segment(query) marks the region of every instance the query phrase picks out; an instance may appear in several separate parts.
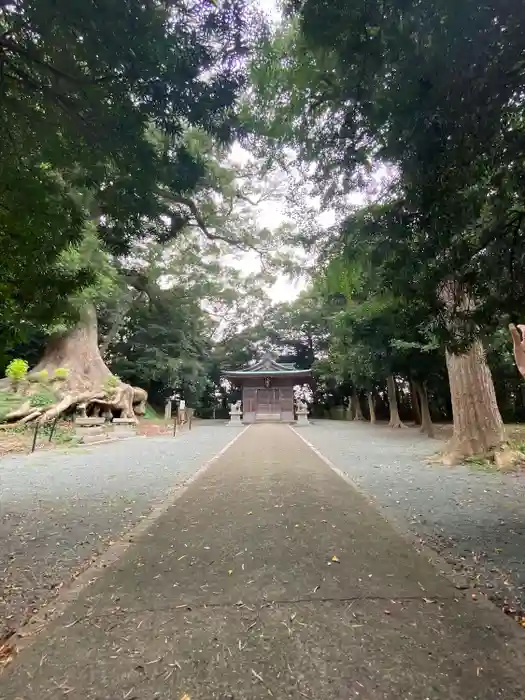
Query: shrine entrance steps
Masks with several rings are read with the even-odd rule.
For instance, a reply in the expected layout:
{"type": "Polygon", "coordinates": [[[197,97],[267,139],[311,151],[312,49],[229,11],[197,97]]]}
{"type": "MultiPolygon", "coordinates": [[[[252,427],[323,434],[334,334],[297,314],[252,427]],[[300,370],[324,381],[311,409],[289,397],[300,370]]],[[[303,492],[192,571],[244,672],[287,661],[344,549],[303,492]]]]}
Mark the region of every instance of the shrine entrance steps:
{"type": "Polygon", "coordinates": [[[256,413],[256,422],[276,422],[280,423],[282,419],[280,413],[256,413]]]}
{"type": "MultiPolygon", "coordinates": [[[[296,432],[285,425],[251,425],[157,517],[107,569],[95,566],[85,573],[90,584],[74,596],[61,590],[55,605],[65,604],[64,612],[48,624],[43,617],[41,633],[20,639],[23,649],[1,677],[1,699],[39,700],[62,697],[86,700],[270,700],[399,700],[403,698],[446,700],[525,698],[525,680],[522,629],[493,607],[454,587],[432,564],[427,552],[420,552],[392,528],[376,509],[330,466],[296,432]]],[[[173,460],[177,459],[177,442],[173,441],[173,460]]]]}

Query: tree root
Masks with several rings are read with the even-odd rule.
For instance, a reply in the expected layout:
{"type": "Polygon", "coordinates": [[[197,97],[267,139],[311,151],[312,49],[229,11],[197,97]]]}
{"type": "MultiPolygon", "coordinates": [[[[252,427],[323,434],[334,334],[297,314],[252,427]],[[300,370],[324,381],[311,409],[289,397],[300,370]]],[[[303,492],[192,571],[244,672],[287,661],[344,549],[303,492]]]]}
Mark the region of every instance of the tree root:
{"type": "Polygon", "coordinates": [[[137,415],[144,415],[147,398],[147,393],[142,389],[133,387],[127,384],[121,383],[109,397],[105,390],[96,390],[78,392],[68,391],[55,404],[45,407],[31,406],[31,400],[26,400],[23,405],[8,414],[4,419],[5,425],[10,426],[23,425],[35,420],[42,424],[51,422],[61,415],[78,406],[84,406],[84,414],[88,407],[94,405],[98,406],[99,410],[111,412],[118,411],[121,417],[138,423],[137,415]]]}
{"type": "Polygon", "coordinates": [[[5,421],[10,421],[18,419],[23,418],[31,412],[31,404],[29,400],[27,400],[18,408],[12,411],[5,416],[5,421]]]}
{"type": "Polygon", "coordinates": [[[18,425],[23,425],[28,423],[32,421],[33,420],[37,419],[42,415],[42,411],[39,409],[34,409],[33,411],[26,416],[20,420],[18,421],[18,425]]]}
{"type": "Polygon", "coordinates": [[[388,427],[392,429],[405,429],[408,427],[399,419],[397,419],[397,420],[389,422],[388,427]]]}
{"type": "Polygon", "coordinates": [[[493,459],[496,466],[500,471],[504,472],[515,471],[521,467],[525,466],[525,454],[521,451],[512,449],[509,445],[505,445],[500,449],[495,451],[493,455],[493,459]]]}
{"type": "Polygon", "coordinates": [[[45,411],[39,419],[39,422],[44,423],[50,422],[65,412],[70,408],[77,405],[79,403],[87,403],[105,395],[103,392],[85,392],[80,394],[67,394],[56,404],[45,411]]]}
{"type": "Polygon", "coordinates": [[[444,450],[426,459],[426,462],[433,464],[439,464],[451,467],[466,464],[493,465],[498,470],[502,472],[511,472],[525,466],[525,453],[518,450],[514,450],[509,444],[505,443],[498,447],[490,450],[484,453],[476,453],[463,449],[459,446],[452,444],[447,445],[444,450]]]}

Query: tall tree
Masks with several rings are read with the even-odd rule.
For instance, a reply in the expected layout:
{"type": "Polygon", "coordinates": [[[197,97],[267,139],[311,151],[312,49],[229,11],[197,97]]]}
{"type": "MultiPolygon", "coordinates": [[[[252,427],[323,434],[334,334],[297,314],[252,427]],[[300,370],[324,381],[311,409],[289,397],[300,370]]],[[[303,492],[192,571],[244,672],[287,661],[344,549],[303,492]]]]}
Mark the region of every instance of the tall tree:
{"type": "Polygon", "coordinates": [[[79,269],[74,277],[68,276],[56,264],[62,249],[79,242],[86,220],[96,220],[102,240],[112,253],[124,254],[136,239],[154,236],[161,240],[174,235],[185,224],[188,196],[204,174],[204,165],[189,147],[185,135],[188,126],[197,126],[226,142],[236,126],[232,106],[244,78],[243,59],[260,22],[243,0],[229,0],[216,4],[201,0],[175,0],[171,2],[67,2],[14,0],[0,6],[0,56],[1,72],[0,129],[3,135],[0,146],[0,241],[8,252],[0,276],[0,291],[6,300],[2,322],[12,318],[11,327],[19,326],[20,308],[50,320],[73,289],[93,281],[87,271],[79,269]]]}
{"type": "Polygon", "coordinates": [[[466,2],[459,10],[448,0],[435,3],[398,0],[327,4],[318,0],[292,4],[298,11],[293,23],[264,47],[253,73],[256,81],[255,119],[265,112],[256,108],[270,95],[259,77],[270,74],[276,111],[290,109],[290,116],[281,132],[263,117],[263,132],[279,144],[300,145],[298,157],[314,163],[314,185],[329,201],[335,196],[343,199],[350,188],[370,183],[376,188],[381,168],[390,175],[378,190],[389,201],[388,207],[372,207],[348,220],[344,229],[366,226],[392,274],[383,276],[383,284],[402,299],[416,293],[426,307],[435,311],[433,330],[447,350],[452,396],[469,395],[469,402],[454,400],[455,434],[450,453],[459,458],[475,453],[495,453],[504,445],[504,436],[491,378],[480,343],[482,332],[501,321],[501,314],[515,314],[523,303],[523,284],[516,274],[516,263],[523,263],[523,171],[519,155],[523,138],[524,38],[520,31],[525,11],[520,4],[466,2]],[[302,92],[289,92],[292,75],[300,75],[302,92]],[[295,96],[286,102],[284,94],[295,96]]]}

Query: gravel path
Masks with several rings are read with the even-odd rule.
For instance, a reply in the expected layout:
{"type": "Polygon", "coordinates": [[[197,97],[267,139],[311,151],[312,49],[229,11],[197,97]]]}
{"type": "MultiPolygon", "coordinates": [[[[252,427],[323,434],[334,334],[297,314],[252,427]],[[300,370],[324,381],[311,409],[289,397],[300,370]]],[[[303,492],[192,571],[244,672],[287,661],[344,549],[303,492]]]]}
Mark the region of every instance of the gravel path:
{"type": "Polygon", "coordinates": [[[413,533],[427,545],[440,552],[471,584],[479,587],[508,612],[520,613],[525,607],[525,474],[503,474],[466,467],[451,468],[427,463],[424,458],[440,450],[442,443],[422,437],[416,429],[392,431],[386,427],[373,427],[368,424],[321,421],[301,430],[301,434],[326,456],[337,467],[346,473],[359,488],[379,506],[386,518],[399,528],[413,533]]]}
{"type": "Polygon", "coordinates": [[[66,453],[43,452],[30,456],[12,456],[0,460],[0,639],[53,597],[59,586],[149,512],[150,508],[165,497],[167,490],[189,477],[233,439],[239,430],[221,425],[201,425],[175,438],[169,437],[134,438],[101,446],[75,449],[66,453]]]}

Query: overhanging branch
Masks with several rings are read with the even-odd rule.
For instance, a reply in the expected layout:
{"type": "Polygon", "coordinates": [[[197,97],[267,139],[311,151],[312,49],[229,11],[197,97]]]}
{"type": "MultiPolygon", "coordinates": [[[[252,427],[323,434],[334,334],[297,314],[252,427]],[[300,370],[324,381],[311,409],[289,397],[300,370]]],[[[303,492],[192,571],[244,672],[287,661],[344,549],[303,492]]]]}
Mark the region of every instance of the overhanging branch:
{"type": "Polygon", "coordinates": [[[174,195],[159,188],[157,191],[158,196],[162,198],[166,203],[184,206],[189,210],[198,227],[205,236],[207,238],[212,241],[220,241],[237,248],[244,250],[251,250],[257,253],[262,258],[263,252],[253,244],[243,240],[220,234],[210,230],[205,221],[197,205],[191,198],[180,195],[174,195]]]}

